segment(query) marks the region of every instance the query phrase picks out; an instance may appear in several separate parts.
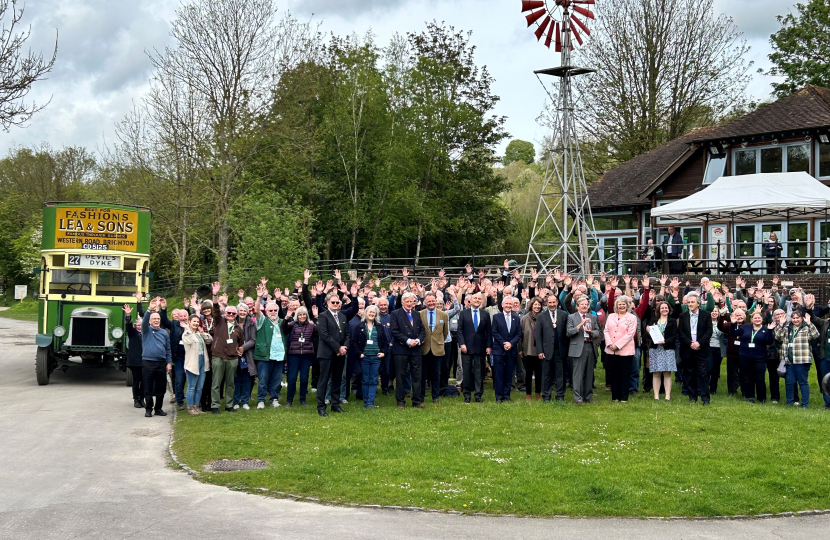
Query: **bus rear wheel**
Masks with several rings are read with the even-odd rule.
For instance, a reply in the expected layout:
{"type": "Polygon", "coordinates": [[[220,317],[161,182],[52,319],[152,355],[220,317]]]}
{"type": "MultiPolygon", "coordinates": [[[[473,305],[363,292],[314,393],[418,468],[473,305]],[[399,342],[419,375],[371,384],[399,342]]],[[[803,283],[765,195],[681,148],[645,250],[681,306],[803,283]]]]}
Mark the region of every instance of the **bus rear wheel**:
{"type": "Polygon", "coordinates": [[[38,347],[36,358],[36,377],[38,385],[47,385],[49,382],[52,370],[51,361],[51,347],[38,347]]]}

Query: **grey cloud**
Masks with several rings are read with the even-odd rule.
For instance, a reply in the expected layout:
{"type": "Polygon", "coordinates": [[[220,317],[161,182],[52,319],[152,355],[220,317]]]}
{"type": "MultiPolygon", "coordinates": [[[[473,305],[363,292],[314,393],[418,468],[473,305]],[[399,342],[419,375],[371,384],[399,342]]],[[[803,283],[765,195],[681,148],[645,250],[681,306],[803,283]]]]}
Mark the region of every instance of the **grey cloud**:
{"type": "Polygon", "coordinates": [[[716,13],[724,13],[732,17],[738,28],[747,39],[758,38],[768,40],[769,36],[780,28],[776,15],[784,15],[794,10],[795,0],[716,0],[714,5],[716,13]]]}

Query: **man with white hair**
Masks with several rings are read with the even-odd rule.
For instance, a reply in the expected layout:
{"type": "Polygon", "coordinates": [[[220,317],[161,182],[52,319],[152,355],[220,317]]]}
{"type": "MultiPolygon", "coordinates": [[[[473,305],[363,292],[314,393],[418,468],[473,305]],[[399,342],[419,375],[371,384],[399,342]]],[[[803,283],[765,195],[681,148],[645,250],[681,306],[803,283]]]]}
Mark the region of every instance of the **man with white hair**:
{"type": "Polygon", "coordinates": [[[421,387],[423,383],[422,376],[422,361],[421,346],[425,338],[425,329],[419,315],[415,310],[417,299],[415,294],[408,292],[403,294],[401,301],[402,308],[394,311],[390,318],[390,329],[393,340],[391,350],[395,364],[396,374],[396,397],[398,408],[405,408],[404,375],[409,367],[412,385],[412,407],[423,408],[421,387]]]}
{"type": "Polygon", "coordinates": [[[521,321],[513,312],[514,298],[508,295],[502,302],[502,312],[494,314],[492,321],[493,351],[493,375],[495,396],[497,404],[506,401],[511,402],[510,394],[515,364],[518,354],[518,344],[522,337],[521,321]]]}
{"type": "Polygon", "coordinates": [[[267,292],[266,281],[263,277],[257,288],[257,299],[254,304],[256,315],[256,342],[254,348],[254,359],[256,363],[258,380],[257,409],[265,409],[266,396],[270,395],[272,408],[280,407],[279,396],[287,347],[286,340],[281,331],[281,321],[278,316],[279,308],[276,302],[270,301],[265,305],[265,316],[261,316],[261,299],[267,292]]]}
{"type": "Polygon", "coordinates": [[[142,371],[145,401],[145,417],[152,417],[154,411],[156,416],[166,416],[166,413],[162,410],[163,400],[166,388],[166,373],[172,372],[172,360],[170,338],[166,330],[161,327],[161,318],[158,312],[158,308],[161,298],[156,298],[151,301],[148,309],[144,314],[142,324],[142,371]]]}
{"type": "Polygon", "coordinates": [[[592,386],[594,369],[597,357],[597,351],[601,338],[600,326],[597,317],[589,311],[590,301],[586,295],[576,297],[577,312],[570,315],[567,320],[567,335],[570,337],[568,355],[573,367],[573,390],[575,403],[579,405],[593,401],[593,391],[592,386]]]}

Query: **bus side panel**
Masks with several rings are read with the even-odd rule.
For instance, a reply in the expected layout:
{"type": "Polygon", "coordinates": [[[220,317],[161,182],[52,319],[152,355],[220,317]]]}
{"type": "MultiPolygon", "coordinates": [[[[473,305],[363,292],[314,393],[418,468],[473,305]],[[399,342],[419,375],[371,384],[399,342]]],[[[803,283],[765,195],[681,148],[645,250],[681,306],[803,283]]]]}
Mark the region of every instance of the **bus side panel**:
{"type": "Polygon", "coordinates": [[[56,235],[55,233],[57,208],[53,207],[43,207],[42,236],[42,249],[55,249],[55,239],[56,235]]]}

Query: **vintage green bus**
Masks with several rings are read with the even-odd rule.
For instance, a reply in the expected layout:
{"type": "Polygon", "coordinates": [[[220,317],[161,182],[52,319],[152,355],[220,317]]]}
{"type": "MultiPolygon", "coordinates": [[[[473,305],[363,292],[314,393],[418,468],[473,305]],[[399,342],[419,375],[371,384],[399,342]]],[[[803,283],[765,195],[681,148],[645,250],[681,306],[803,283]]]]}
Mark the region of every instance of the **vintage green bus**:
{"type": "Polygon", "coordinates": [[[151,216],[149,208],[102,203],[72,202],[46,202],[43,207],[42,252],[40,267],[39,312],[37,335],[36,377],[39,385],[47,385],[55,368],[65,370],[71,367],[114,367],[125,370],[127,343],[125,320],[122,308],[125,303],[135,304],[135,292],[147,293],[149,283],[149,259],[151,216]]]}

